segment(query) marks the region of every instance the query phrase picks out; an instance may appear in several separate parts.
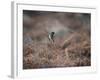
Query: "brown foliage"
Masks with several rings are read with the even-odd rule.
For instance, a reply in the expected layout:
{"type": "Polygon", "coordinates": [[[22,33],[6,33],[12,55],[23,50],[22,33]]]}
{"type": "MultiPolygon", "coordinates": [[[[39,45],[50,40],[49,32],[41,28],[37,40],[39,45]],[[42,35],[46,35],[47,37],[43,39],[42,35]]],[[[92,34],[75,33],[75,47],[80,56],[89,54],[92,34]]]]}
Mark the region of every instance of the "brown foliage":
{"type": "Polygon", "coordinates": [[[83,14],[75,13],[77,14],[71,13],[55,13],[49,12],[47,13],[41,12],[41,14],[37,12],[32,12],[31,17],[28,18],[28,20],[29,21],[25,20],[23,24],[24,28],[23,35],[24,36],[23,41],[23,69],[43,68],[61,67],[67,67],[90,66],[91,64],[91,49],[90,32],[88,29],[87,31],[87,23],[84,25],[82,20],[86,21],[83,14]],[[56,30],[56,34],[54,39],[54,43],[51,43],[48,39],[48,37],[49,31],[53,31],[51,30],[56,30]],[[81,18],[83,19],[81,20],[80,20],[81,18]]]}

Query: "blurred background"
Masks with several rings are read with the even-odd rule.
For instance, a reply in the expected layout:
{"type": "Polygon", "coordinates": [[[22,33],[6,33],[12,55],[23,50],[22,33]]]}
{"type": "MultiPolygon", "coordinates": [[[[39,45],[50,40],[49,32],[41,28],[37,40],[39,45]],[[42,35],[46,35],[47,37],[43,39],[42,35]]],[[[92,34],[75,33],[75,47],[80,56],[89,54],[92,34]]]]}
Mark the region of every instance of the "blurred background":
{"type": "Polygon", "coordinates": [[[57,12],[37,11],[23,10],[23,67],[24,69],[43,68],[62,67],[67,67],[90,66],[91,64],[91,26],[91,14],[87,13],[79,13],[61,12],[57,12]],[[54,39],[54,43],[50,43],[52,42],[48,39],[48,35],[52,32],[55,32],[54,39]]]}

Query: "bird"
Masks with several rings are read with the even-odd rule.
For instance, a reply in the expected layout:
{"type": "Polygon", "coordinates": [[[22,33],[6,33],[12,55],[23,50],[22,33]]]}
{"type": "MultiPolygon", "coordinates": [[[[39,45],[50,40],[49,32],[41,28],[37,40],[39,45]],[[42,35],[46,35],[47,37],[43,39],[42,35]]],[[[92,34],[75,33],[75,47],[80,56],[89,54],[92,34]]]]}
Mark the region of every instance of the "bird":
{"type": "Polygon", "coordinates": [[[48,35],[49,41],[51,41],[53,44],[54,42],[54,38],[55,32],[53,32],[49,33],[49,37],[48,35]]]}

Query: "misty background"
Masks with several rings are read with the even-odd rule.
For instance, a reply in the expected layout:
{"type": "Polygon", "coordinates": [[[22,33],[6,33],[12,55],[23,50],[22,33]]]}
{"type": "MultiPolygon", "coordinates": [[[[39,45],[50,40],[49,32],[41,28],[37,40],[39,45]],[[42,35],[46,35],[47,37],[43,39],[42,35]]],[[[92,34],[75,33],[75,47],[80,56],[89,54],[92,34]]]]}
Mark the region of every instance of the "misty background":
{"type": "Polygon", "coordinates": [[[23,62],[23,67],[24,69],[37,68],[63,67],[80,66],[90,66],[91,64],[91,57],[90,46],[91,40],[90,42],[91,36],[91,14],[87,13],[79,13],[63,12],[59,12],[41,11],[37,11],[23,10],[23,57],[24,55],[23,62]],[[49,33],[52,33],[50,32],[55,32],[54,40],[54,44],[51,44],[48,38],[49,33]]]}

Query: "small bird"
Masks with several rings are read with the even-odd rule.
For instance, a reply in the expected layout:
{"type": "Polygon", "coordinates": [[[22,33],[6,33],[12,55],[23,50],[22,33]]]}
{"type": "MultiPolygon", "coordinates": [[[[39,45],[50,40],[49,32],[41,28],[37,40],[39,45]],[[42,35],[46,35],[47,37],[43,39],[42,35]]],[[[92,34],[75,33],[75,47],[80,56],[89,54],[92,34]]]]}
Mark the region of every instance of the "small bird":
{"type": "Polygon", "coordinates": [[[49,39],[53,44],[54,42],[54,38],[55,32],[51,32],[48,37],[49,37],[49,39]]]}

